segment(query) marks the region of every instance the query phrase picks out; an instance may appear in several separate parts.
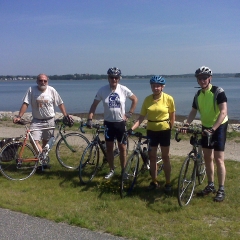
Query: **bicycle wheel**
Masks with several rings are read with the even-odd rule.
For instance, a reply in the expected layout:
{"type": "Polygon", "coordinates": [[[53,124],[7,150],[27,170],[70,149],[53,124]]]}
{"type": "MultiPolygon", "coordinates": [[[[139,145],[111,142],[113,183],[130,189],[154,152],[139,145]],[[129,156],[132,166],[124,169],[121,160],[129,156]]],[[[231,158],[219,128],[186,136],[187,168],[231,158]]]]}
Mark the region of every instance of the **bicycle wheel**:
{"type": "Polygon", "coordinates": [[[139,154],[135,152],[133,152],[130,156],[123,171],[121,179],[121,183],[120,192],[121,198],[123,198],[131,193],[132,191],[137,178],[139,165],[139,154]]]}
{"type": "Polygon", "coordinates": [[[180,206],[184,206],[188,205],[192,197],[194,190],[196,182],[196,171],[195,162],[193,158],[193,156],[188,156],[183,163],[182,168],[181,166],[180,174],[178,180],[178,202],[180,206]]]}
{"type": "Polygon", "coordinates": [[[24,150],[22,154],[21,159],[19,159],[19,154],[22,148],[23,143],[21,142],[12,142],[10,143],[5,145],[2,149],[0,153],[0,170],[3,175],[7,178],[11,180],[24,180],[31,176],[31,175],[35,173],[38,164],[38,160],[34,159],[36,158],[36,154],[34,150],[30,145],[26,144],[24,148],[24,150]]]}
{"type": "Polygon", "coordinates": [[[78,133],[71,133],[64,135],[58,142],[56,148],[56,156],[60,164],[64,167],[70,169],[78,169],[79,165],[79,160],[84,150],[89,144],[90,143],[88,139],[83,135],[78,133]]]}
{"type": "Polygon", "coordinates": [[[206,174],[206,170],[205,163],[203,158],[197,160],[200,162],[197,164],[197,168],[196,177],[197,175],[199,185],[202,184],[203,180],[204,181],[206,174]]]}
{"type": "Polygon", "coordinates": [[[84,151],[80,161],[79,170],[79,176],[81,183],[87,184],[88,183],[93,179],[96,174],[98,170],[99,162],[99,147],[91,143],[89,145],[84,151]]]}

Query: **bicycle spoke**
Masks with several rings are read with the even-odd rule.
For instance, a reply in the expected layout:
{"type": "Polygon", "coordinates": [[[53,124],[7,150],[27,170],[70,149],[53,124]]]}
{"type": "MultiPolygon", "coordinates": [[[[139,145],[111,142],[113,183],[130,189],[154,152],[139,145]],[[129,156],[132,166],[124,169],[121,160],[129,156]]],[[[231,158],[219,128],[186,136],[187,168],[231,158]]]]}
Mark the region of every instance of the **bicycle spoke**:
{"type": "Polygon", "coordinates": [[[32,147],[27,144],[25,146],[21,158],[20,157],[20,152],[22,144],[21,142],[13,142],[8,144],[3,147],[0,153],[0,170],[5,177],[11,180],[22,180],[26,179],[32,175],[36,170],[37,164],[38,164],[38,160],[34,159],[36,155],[35,152],[32,147]]]}
{"type": "Polygon", "coordinates": [[[99,149],[94,145],[90,144],[84,151],[80,162],[79,171],[79,177],[81,182],[85,184],[91,181],[96,174],[98,170],[99,164],[99,149]]]}
{"type": "Polygon", "coordinates": [[[194,191],[196,180],[196,170],[195,163],[192,156],[188,156],[185,160],[181,168],[179,177],[178,182],[178,202],[180,206],[186,206],[190,201],[192,197],[194,191]]]}
{"type": "Polygon", "coordinates": [[[203,159],[199,159],[201,160],[197,160],[199,161],[197,169],[197,173],[196,174],[198,179],[198,183],[199,185],[202,184],[203,180],[204,181],[206,174],[206,172],[205,163],[203,159]]]}
{"type": "Polygon", "coordinates": [[[80,159],[85,148],[88,146],[89,142],[87,138],[83,135],[78,133],[71,133],[64,135],[64,138],[61,138],[58,142],[56,148],[56,156],[60,164],[65,167],[69,169],[78,169],[80,159]]]}
{"type": "Polygon", "coordinates": [[[120,194],[122,198],[130,194],[132,191],[137,178],[138,171],[139,165],[139,156],[137,153],[133,153],[129,158],[127,162],[124,170],[122,174],[120,193],[120,194]]]}

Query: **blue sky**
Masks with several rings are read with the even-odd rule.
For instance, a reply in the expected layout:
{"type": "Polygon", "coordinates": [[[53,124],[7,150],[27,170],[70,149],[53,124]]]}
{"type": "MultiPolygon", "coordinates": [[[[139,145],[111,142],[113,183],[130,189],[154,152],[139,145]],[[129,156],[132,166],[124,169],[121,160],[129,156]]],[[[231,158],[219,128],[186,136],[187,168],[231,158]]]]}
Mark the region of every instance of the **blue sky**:
{"type": "Polygon", "coordinates": [[[82,73],[99,74],[106,74],[107,69],[114,66],[119,67],[124,75],[165,74],[175,74],[194,73],[197,68],[203,65],[209,66],[216,73],[235,73],[240,72],[240,0],[204,0],[200,1],[194,0],[38,0],[0,0],[0,31],[1,35],[0,48],[0,75],[13,74],[11,75],[23,74],[36,75],[42,72],[51,75],[82,73]]]}

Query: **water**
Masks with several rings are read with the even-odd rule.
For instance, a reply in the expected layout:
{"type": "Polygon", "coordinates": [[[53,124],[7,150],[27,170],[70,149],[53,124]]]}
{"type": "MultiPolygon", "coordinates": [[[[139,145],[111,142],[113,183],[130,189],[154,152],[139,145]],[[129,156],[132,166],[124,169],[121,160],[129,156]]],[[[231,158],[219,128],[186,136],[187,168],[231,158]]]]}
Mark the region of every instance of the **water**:
{"type": "MultiPolygon", "coordinates": [[[[92,103],[97,90],[103,85],[107,84],[107,80],[93,80],[89,81],[85,80],[72,81],[64,80],[53,80],[49,83],[58,91],[62,98],[69,113],[87,113],[92,103]]],[[[164,91],[174,97],[176,108],[176,114],[179,115],[187,116],[191,109],[192,101],[198,85],[195,78],[166,78],[167,83],[164,91]]],[[[35,84],[35,81],[2,81],[0,84],[0,111],[18,111],[22,103],[22,99],[28,87],[35,84]]],[[[213,84],[221,87],[225,90],[228,100],[228,114],[230,119],[240,120],[240,89],[239,78],[213,78],[213,84]]],[[[151,93],[148,79],[123,79],[119,82],[132,90],[139,100],[136,110],[137,114],[140,112],[142,103],[145,97],[151,93]]],[[[103,111],[102,103],[100,103],[97,109],[96,113],[102,113],[103,111]]],[[[126,108],[129,109],[131,102],[128,100],[126,104],[126,108]]]]}

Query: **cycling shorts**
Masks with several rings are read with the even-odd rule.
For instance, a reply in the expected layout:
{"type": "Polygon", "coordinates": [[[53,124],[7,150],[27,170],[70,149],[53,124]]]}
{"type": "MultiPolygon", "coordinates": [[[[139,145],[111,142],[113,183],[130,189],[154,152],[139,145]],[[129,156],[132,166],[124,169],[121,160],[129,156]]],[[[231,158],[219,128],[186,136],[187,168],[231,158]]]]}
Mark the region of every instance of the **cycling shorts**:
{"type": "Polygon", "coordinates": [[[55,126],[55,123],[54,118],[46,119],[39,119],[33,118],[32,122],[31,123],[30,129],[39,129],[39,130],[31,132],[32,135],[34,140],[37,141],[41,141],[42,139],[48,141],[54,133],[54,130],[41,130],[42,128],[53,127],[55,126]]]}
{"type": "MultiPolygon", "coordinates": [[[[225,150],[226,136],[227,132],[228,122],[224,122],[226,123],[220,125],[216,130],[213,135],[212,138],[211,142],[213,143],[212,145],[208,146],[208,140],[207,136],[203,135],[202,138],[202,147],[205,148],[210,149],[214,149],[214,151],[223,151],[225,150]]],[[[209,128],[202,126],[202,131],[209,128]]]]}
{"type": "Polygon", "coordinates": [[[155,131],[147,130],[147,135],[150,140],[149,145],[149,146],[156,147],[157,147],[159,143],[161,147],[162,146],[166,147],[170,146],[171,132],[171,130],[169,129],[167,130],[159,131],[155,131]]]}
{"type": "Polygon", "coordinates": [[[126,130],[126,125],[125,121],[119,122],[112,122],[104,121],[105,129],[105,140],[108,141],[112,142],[116,138],[118,142],[121,142],[123,137],[126,130]]]}

